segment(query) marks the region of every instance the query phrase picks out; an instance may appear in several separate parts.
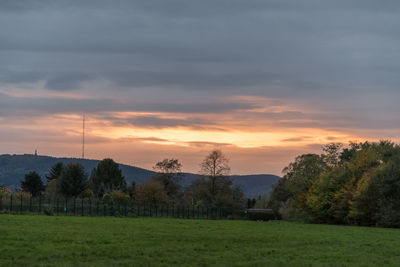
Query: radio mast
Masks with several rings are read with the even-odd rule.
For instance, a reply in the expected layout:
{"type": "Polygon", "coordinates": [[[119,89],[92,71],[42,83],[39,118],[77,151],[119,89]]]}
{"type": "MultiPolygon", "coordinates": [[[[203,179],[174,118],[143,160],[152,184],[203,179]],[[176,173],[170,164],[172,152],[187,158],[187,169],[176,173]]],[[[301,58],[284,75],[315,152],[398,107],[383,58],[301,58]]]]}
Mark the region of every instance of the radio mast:
{"type": "Polygon", "coordinates": [[[82,132],[82,159],[84,159],[85,145],[85,114],[83,114],[82,132]]]}

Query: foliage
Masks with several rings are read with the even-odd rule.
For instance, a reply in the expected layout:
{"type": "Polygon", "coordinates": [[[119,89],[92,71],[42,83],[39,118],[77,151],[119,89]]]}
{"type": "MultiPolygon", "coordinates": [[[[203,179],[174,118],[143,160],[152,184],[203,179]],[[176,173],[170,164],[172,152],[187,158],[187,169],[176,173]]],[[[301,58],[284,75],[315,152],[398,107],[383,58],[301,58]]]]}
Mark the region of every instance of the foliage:
{"type": "Polygon", "coordinates": [[[92,189],[97,196],[102,197],[103,194],[112,192],[114,190],[121,190],[126,191],[126,184],[125,179],[122,175],[122,172],[118,164],[111,159],[107,158],[99,162],[97,167],[92,172],[90,179],[90,185],[92,189]]]}
{"type": "Polygon", "coordinates": [[[231,207],[235,212],[239,212],[242,208],[245,201],[243,193],[240,188],[232,186],[232,181],[228,178],[222,177],[218,177],[214,180],[214,184],[213,186],[211,179],[204,178],[200,178],[194,181],[191,185],[186,188],[185,193],[185,201],[187,205],[197,205],[231,207]],[[212,188],[214,186],[215,194],[212,193],[212,188]]]}
{"type": "Polygon", "coordinates": [[[339,163],[340,162],[340,158],[341,150],[343,146],[343,144],[339,143],[332,143],[325,145],[322,149],[324,153],[323,156],[325,162],[328,167],[332,168],[336,167],[339,163]]]}
{"type": "Polygon", "coordinates": [[[211,187],[210,190],[211,195],[214,196],[218,193],[218,187],[217,183],[222,180],[225,176],[229,175],[230,169],[229,164],[229,160],[223,154],[220,150],[214,150],[205,158],[201,164],[201,169],[200,173],[209,178],[211,187]]]}
{"type": "Polygon", "coordinates": [[[299,219],[322,223],[351,224],[370,226],[378,225],[392,227],[400,227],[400,147],[389,141],[381,141],[377,143],[350,143],[349,147],[342,149],[339,154],[338,150],[341,146],[337,144],[328,145],[323,148],[325,154],[320,155],[310,154],[300,156],[285,169],[285,175],[272,192],[268,205],[275,210],[279,210],[282,216],[291,219],[299,219]]]}
{"type": "Polygon", "coordinates": [[[33,196],[37,196],[41,194],[44,190],[44,186],[42,181],[41,178],[37,172],[33,171],[31,172],[30,172],[25,175],[25,179],[22,181],[21,182],[21,186],[22,190],[29,193],[33,196]]]}
{"type": "Polygon", "coordinates": [[[157,163],[153,168],[158,173],[152,178],[156,181],[162,184],[169,198],[174,199],[176,202],[181,196],[181,186],[178,184],[183,176],[182,169],[182,164],[176,159],[165,159],[157,163]]]}
{"type": "Polygon", "coordinates": [[[108,202],[112,202],[115,204],[120,205],[124,205],[128,204],[130,199],[129,195],[120,190],[115,190],[111,192],[106,194],[103,196],[103,200],[107,201],[108,202]]]}
{"type": "Polygon", "coordinates": [[[30,199],[33,196],[29,193],[21,190],[18,190],[14,195],[15,199],[19,201],[22,199],[22,201],[27,203],[30,199]]]}
{"type": "Polygon", "coordinates": [[[167,194],[163,185],[157,181],[151,180],[149,181],[144,183],[137,187],[136,194],[136,201],[143,203],[154,204],[154,205],[168,203],[170,202],[170,199],[167,194]]]}
{"type": "Polygon", "coordinates": [[[43,213],[48,216],[53,216],[54,214],[53,210],[50,208],[44,208],[43,213]]]}
{"type": "Polygon", "coordinates": [[[79,194],[79,198],[86,199],[93,199],[95,196],[93,192],[90,188],[87,188],[79,194]]]}
{"type": "Polygon", "coordinates": [[[71,163],[66,166],[63,171],[60,178],[60,192],[66,197],[77,197],[88,187],[87,174],[85,171],[83,166],[77,163],[71,163]]]}
{"type": "Polygon", "coordinates": [[[220,150],[214,150],[205,158],[201,164],[201,173],[206,177],[201,177],[195,180],[191,185],[186,188],[184,199],[187,204],[231,207],[235,212],[239,212],[243,208],[245,201],[243,193],[241,189],[237,187],[233,187],[231,178],[226,177],[229,173],[230,169],[228,160],[220,150]]]}
{"type": "Polygon", "coordinates": [[[136,185],[136,184],[133,180],[132,182],[127,188],[127,192],[130,198],[134,200],[135,199],[136,185]]]}
{"type": "Polygon", "coordinates": [[[257,209],[264,209],[268,208],[268,196],[266,195],[264,195],[260,197],[255,203],[253,207],[257,209]]]}
{"type": "Polygon", "coordinates": [[[246,208],[248,209],[253,208],[255,206],[256,200],[255,198],[250,199],[250,198],[247,199],[246,208]]]}
{"type": "Polygon", "coordinates": [[[45,189],[45,195],[46,197],[51,199],[55,199],[58,197],[59,189],[59,184],[61,179],[60,178],[58,179],[53,179],[48,182],[45,189]]]}
{"type": "Polygon", "coordinates": [[[1,187],[0,185],[0,195],[2,196],[6,196],[11,195],[12,192],[10,188],[7,187],[2,185],[1,187]]]}
{"type": "Polygon", "coordinates": [[[53,180],[59,178],[64,168],[64,164],[61,162],[57,162],[59,163],[54,164],[50,170],[48,175],[46,175],[47,183],[48,183],[53,180]]]}

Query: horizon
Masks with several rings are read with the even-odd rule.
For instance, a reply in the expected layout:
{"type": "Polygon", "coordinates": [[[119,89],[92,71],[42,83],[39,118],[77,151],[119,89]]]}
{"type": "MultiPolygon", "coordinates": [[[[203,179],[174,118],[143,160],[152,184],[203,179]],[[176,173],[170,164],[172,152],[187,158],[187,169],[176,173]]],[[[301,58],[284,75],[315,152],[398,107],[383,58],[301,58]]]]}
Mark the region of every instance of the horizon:
{"type": "Polygon", "coordinates": [[[94,159],[111,158],[118,162],[148,169],[163,158],[178,158],[187,172],[197,173],[202,160],[211,150],[220,149],[229,158],[232,172],[240,175],[266,173],[281,176],[282,169],[298,155],[306,153],[321,153],[322,145],[333,142],[392,140],[399,143],[400,121],[398,62],[400,58],[398,30],[400,3],[392,1],[383,4],[360,0],[325,2],[306,0],[301,2],[274,0],[231,0],[191,2],[176,0],[167,3],[161,0],[137,1],[58,1],[41,0],[37,1],[0,1],[0,61],[0,154],[32,153],[37,147],[39,154],[80,158],[82,151],[82,115],[86,117],[85,157],[94,159]]]}
{"type": "MultiPolygon", "coordinates": [[[[0,158],[2,156],[25,156],[44,157],[60,159],[84,160],[93,161],[100,161],[104,159],[100,159],[76,157],[70,157],[62,156],[58,157],[49,155],[45,155],[37,154],[38,155],[27,153],[23,153],[25,154],[0,154],[0,158]]],[[[270,175],[277,176],[281,177],[281,176],[269,173],[258,173],[240,174],[230,173],[229,176],[257,176],[270,175]]],[[[145,168],[140,166],[132,165],[127,164],[116,161],[117,164],[141,169],[153,172],[157,172],[152,168],[145,168]]],[[[186,171],[183,168],[182,173],[186,174],[199,175],[203,175],[198,172],[194,172],[186,171]]]]}

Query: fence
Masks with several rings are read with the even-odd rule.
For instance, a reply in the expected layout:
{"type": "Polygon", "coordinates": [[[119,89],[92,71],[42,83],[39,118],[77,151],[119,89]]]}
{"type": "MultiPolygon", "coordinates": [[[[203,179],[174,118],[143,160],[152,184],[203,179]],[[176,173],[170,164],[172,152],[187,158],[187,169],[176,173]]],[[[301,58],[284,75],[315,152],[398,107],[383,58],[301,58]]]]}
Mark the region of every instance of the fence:
{"type": "Polygon", "coordinates": [[[116,203],[107,201],[86,199],[70,198],[61,198],[53,199],[42,197],[29,197],[13,195],[0,195],[0,213],[44,213],[50,215],[63,215],[86,216],[115,216],[138,217],[169,217],[195,219],[223,219],[232,218],[232,208],[220,207],[188,206],[160,204],[160,205],[141,203],[136,203],[132,201],[124,203],[116,203]]]}

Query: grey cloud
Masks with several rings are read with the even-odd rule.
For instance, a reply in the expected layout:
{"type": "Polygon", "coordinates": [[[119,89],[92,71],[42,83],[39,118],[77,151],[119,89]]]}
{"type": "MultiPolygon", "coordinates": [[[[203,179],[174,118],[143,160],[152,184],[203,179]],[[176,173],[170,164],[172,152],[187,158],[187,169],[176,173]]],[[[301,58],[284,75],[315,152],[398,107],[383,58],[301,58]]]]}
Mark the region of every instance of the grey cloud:
{"type": "Polygon", "coordinates": [[[79,89],[82,82],[93,80],[95,78],[94,75],[86,73],[66,73],[68,74],[63,74],[52,77],[47,80],[45,85],[48,89],[61,91],[79,89]]]}
{"type": "Polygon", "coordinates": [[[137,116],[135,117],[129,118],[121,120],[119,119],[113,122],[116,126],[132,125],[142,127],[160,128],[177,127],[181,126],[188,127],[193,127],[200,128],[200,125],[205,125],[210,123],[198,118],[190,119],[177,119],[165,118],[158,116],[137,116]]]}
{"type": "MultiPolygon", "coordinates": [[[[78,99],[74,98],[52,97],[41,98],[19,97],[11,96],[0,92],[0,116],[30,116],[47,114],[57,114],[68,113],[73,114],[86,112],[94,114],[98,113],[131,111],[136,112],[159,112],[182,113],[223,113],[254,108],[255,104],[238,102],[222,103],[218,102],[210,103],[169,103],[151,102],[147,103],[143,102],[130,102],[114,100],[105,98],[84,98],[78,99]]],[[[183,120],[164,119],[153,117],[139,117],[130,119],[133,121],[125,121],[122,123],[137,123],[143,125],[147,124],[156,126],[159,125],[170,125],[183,124],[187,125],[190,123],[183,120]]],[[[107,117],[111,120],[115,120],[115,118],[107,117]]],[[[198,124],[201,121],[197,120],[198,124]]]]}
{"type": "Polygon", "coordinates": [[[44,81],[45,89],[62,91],[71,90],[78,93],[82,90],[95,96],[100,90],[104,99],[89,101],[54,100],[54,105],[44,100],[11,99],[15,107],[4,103],[10,110],[0,109],[4,113],[15,109],[58,112],[86,109],[90,112],[117,110],[155,110],[173,112],[228,112],[241,109],[248,110],[254,107],[241,103],[210,103],[215,95],[260,95],[305,103],[316,109],[330,111],[319,114],[263,114],[283,125],[303,127],[310,125],[335,128],[348,127],[396,127],[399,109],[394,101],[400,97],[399,44],[400,3],[392,0],[383,2],[368,0],[327,1],[309,0],[302,1],[278,0],[219,0],[189,1],[179,0],[115,1],[97,0],[69,1],[65,0],[15,1],[0,1],[0,70],[0,82],[11,88],[19,87],[21,83],[44,81]],[[133,92],[139,96],[144,89],[152,98],[145,103],[125,100],[107,100],[107,94],[112,98],[120,92],[133,92]],[[178,103],[183,94],[195,94],[197,91],[209,94],[209,101],[203,99],[201,103],[178,103]],[[176,103],[166,103],[160,96],[159,91],[176,93],[176,103]]]}
{"type": "Polygon", "coordinates": [[[298,137],[291,138],[280,140],[283,142],[297,142],[306,141],[311,139],[314,137],[308,136],[300,136],[298,137]]]}
{"type": "Polygon", "coordinates": [[[2,70],[0,76],[0,81],[4,83],[17,84],[21,83],[25,83],[36,82],[45,79],[45,77],[42,73],[34,71],[14,71],[2,70]]]}

